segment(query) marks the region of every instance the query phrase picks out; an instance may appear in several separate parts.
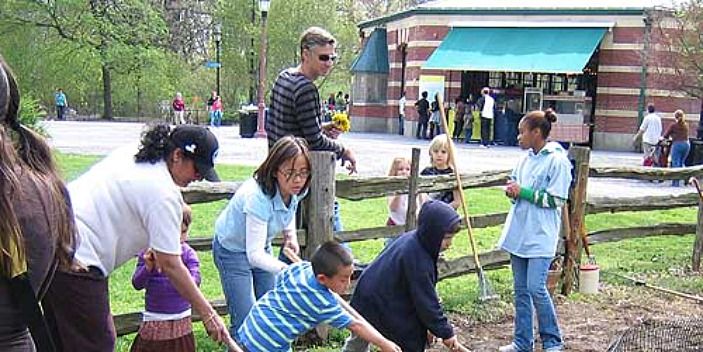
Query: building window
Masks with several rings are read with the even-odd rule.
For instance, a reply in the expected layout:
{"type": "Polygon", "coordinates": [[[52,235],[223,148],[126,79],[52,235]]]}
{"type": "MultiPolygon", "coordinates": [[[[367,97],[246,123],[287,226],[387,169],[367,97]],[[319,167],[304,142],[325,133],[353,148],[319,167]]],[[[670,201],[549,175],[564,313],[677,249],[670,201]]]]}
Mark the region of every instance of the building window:
{"type": "Polygon", "coordinates": [[[566,90],[565,84],[565,77],[562,75],[553,75],[552,79],[551,92],[555,93],[561,92],[566,90]]]}
{"type": "Polygon", "coordinates": [[[503,87],[503,82],[504,74],[500,72],[489,72],[489,86],[494,88],[499,87],[503,87]]]}

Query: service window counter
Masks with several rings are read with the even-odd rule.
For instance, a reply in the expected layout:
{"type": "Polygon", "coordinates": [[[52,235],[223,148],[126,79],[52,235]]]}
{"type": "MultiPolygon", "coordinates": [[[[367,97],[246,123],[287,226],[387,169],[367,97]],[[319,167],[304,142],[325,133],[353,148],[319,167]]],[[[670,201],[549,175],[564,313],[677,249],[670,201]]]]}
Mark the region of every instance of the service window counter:
{"type": "Polygon", "coordinates": [[[589,142],[589,126],[590,116],[591,98],[578,93],[577,91],[575,95],[547,95],[543,96],[543,107],[555,110],[558,116],[557,122],[553,125],[550,135],[551,140],[562,142],[567,142],[579,144],[584,144],[589,142]]]}

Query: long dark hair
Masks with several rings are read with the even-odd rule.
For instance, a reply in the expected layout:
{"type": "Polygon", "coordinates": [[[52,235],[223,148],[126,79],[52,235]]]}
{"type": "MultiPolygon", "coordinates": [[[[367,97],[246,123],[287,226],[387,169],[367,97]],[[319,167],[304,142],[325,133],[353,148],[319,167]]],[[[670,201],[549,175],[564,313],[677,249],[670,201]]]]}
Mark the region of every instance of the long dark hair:
{"type": "Polygon", "coordinates": [[[46,214],[52,217],[52,227],[56,234],[56,257],[61,268],[69,268],[75,247],[75,229],[71,207],[65,185],[58,173],[50,148],[43,137],[20,123],[18,114],[20,102],[19,90],[15,79],[9,67],[1,56],[0,58],[0,138],[0,211],[3,215],[0,221],[0,256],[0,275],[7,277],[11,276],[15,260],[22,262],[26,260],[23,234],[12,202],[20,188],[19,177],[29,177],[35,184],[48,188],[50,195],[50,208],[55,210],[55,214],[46,214]],[[16,143],[12,142],[8,127],[17,137],[16,143]]]}
{"type": "MultiPolygon", "coordinates": [[[[309,171],[311,167],[307,142],[303,139],[294,137],[289,135],[280,139],[274,144],[265,160],[254,173],[254,177],[259,186],[267,196],[272,197],[276,194],[276,174],[283,163],[289,160],[304,157],[309,171]]],[[[310,179],[309,175],[302,189],[307,189],[310,179]]]]}

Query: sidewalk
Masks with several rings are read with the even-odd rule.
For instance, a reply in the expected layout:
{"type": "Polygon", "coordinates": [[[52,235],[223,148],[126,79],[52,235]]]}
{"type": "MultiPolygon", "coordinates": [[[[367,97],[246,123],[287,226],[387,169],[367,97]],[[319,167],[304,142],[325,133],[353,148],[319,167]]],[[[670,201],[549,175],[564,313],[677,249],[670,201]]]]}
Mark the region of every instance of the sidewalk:
{"type": "MultiPolygon", "coordinates": [[[[116,148],[129,143],[137,143],[144,124],[138,123],[48,121],[44,125],[51,136],[50,145],[66,153],[104,155],[116,148]]],[[[399,156],[410,157],[412,148],[416,147],[421,148],[420,168],[429,165],[428,141],[395,135],[366,133],[346,133],[338,139],[355,152],[359,176],[377,176],[386,175],[392,159],[399,156]]],[[[217,163],[257,166],[264,160],[268,150],[266,139],[240,138],[238,126],[228,126],[214,129],[220,144],[217,163]]],[[[487,149],[480,148],[475,144],[457,144],[457,162],[461,172],[478,172],[490,170],[503,170],[512,168],[525,152],[516,147],[497,146],[487,149]]],[[[614,179],[591,179],[589,181],[588,191],[591,196],[629,197],[648,195],[678,194],[694,191],[691,187],[672,188],[670,182],[658,183],[645,181],[614,179]]],[[[635,166],[641,164],[641,154],[623,152],[593,151],[591,155],[591,166],[635,166]]],[[[338,165],[336,170],[342,174],[345,170],[338,165]]]]}

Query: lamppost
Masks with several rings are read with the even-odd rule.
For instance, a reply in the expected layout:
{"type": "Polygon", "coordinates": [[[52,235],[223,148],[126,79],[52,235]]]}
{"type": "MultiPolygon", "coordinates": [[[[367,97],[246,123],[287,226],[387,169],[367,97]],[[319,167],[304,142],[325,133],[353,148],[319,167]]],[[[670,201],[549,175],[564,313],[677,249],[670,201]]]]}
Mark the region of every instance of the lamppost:
{"type": "Polygon", "coordinates": [[[257,128],[255,135],[258,138],[266,138],[265,123],[265,96],[266,63],[267,41],[267,16],[270,4],[270,0],[259,0],[259,5],[261,13],[261,37],[259,61],[259,74],[258,97],[258,105],[257,128]]]}
{"type": "Polygon", "coordinates": [[[216,91],[218,96],[220,96],[220,68],[221,64],[220,57],[220,48],[222,36],[221,28],[221,24],[217,23],[215,26],[213,34],[216,46],[216,64],[217,62],[216,71],[216,91]]]}

